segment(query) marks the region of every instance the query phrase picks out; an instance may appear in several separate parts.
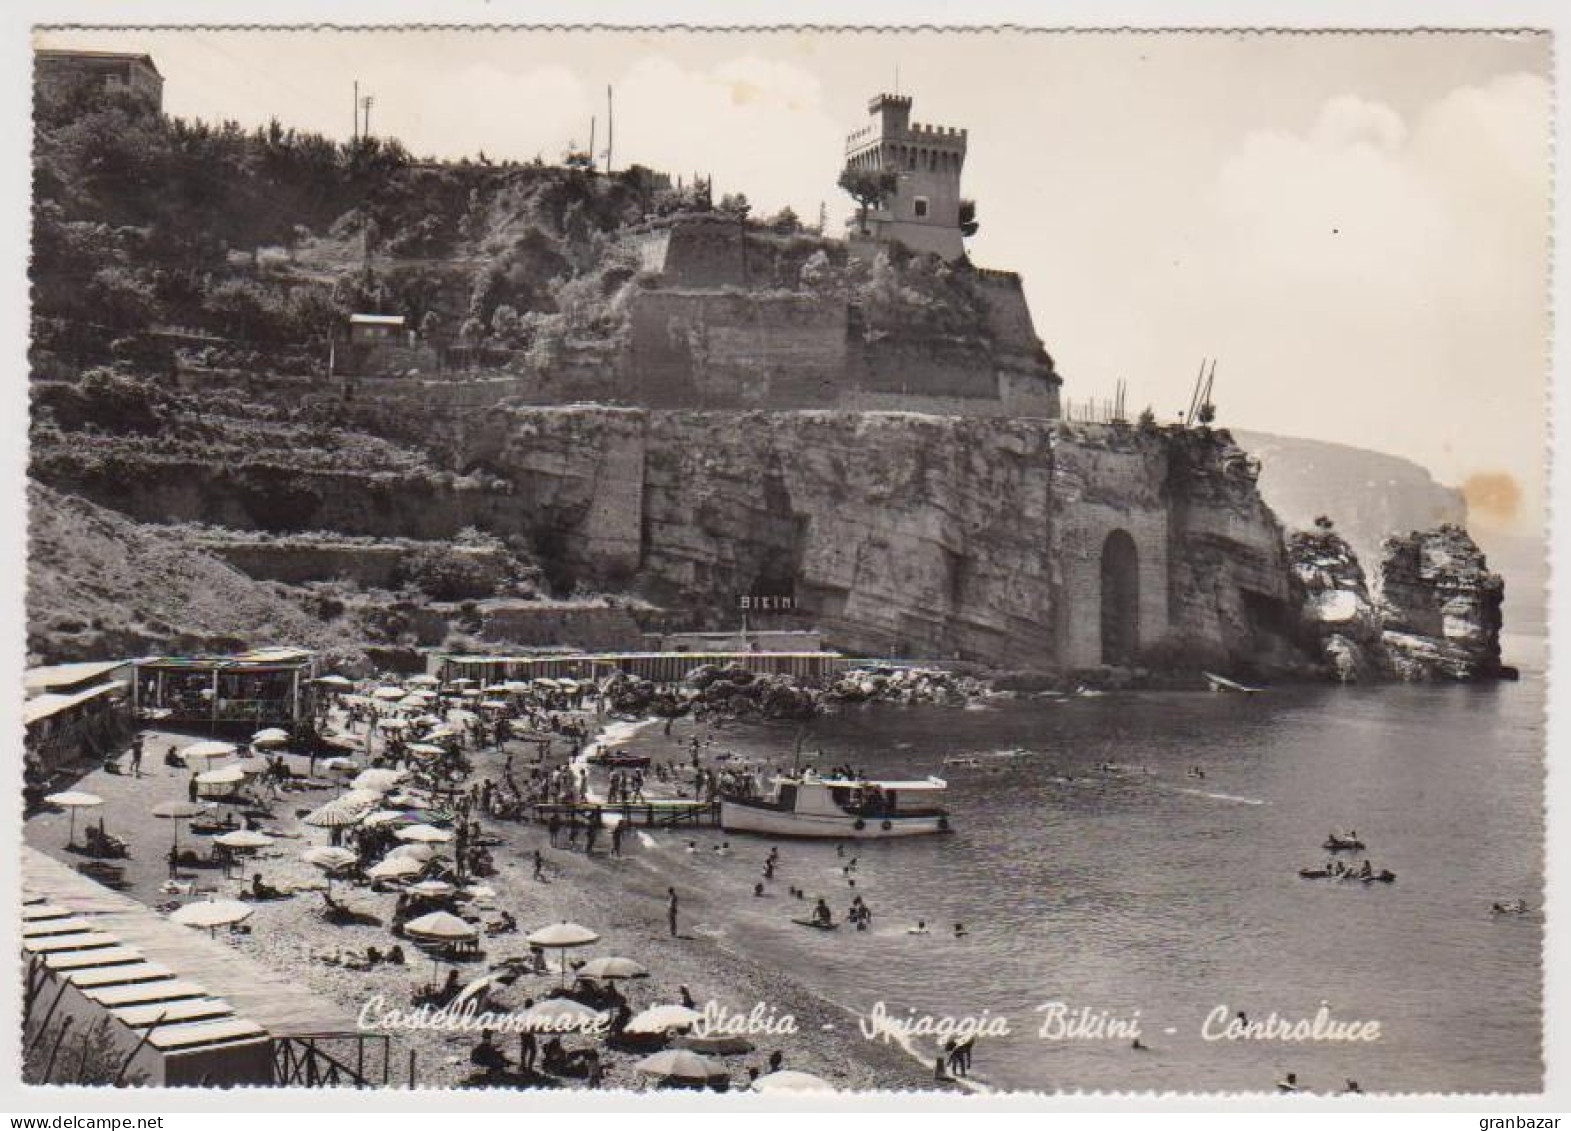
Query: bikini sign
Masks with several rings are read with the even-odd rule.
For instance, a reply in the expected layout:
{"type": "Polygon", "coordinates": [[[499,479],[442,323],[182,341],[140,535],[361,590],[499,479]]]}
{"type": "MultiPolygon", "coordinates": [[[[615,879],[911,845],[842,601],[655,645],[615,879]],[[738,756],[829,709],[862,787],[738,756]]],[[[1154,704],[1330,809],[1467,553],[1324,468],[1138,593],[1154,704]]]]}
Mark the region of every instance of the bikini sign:
{"type": "Polygon", "coordinates": [[[737,597],[737,605],[739,612],[751,613],[770,612],[774,613],[795,611],[797,607],[794,595],[786,594],[744,594],[737,597]]]}

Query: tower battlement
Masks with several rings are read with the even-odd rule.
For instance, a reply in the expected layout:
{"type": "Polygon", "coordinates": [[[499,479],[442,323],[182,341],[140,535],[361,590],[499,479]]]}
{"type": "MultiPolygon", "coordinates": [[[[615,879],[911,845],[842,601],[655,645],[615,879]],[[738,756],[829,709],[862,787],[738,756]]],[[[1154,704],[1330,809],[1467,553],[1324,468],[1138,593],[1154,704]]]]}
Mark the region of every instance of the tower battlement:
{"type": "Polygon", "coordinates": [[[867,233],[860,232],[861,218],[854,220],[854,231],[881,239],[896,239],[914,250],[934,253],[951,260],[964,254],[960,217],[960,180],[968,143],[968,131],[962,128],[911,122],[912,97],[881,92],[867,103],[871,121],[847,135],[845,160],[848,169],[895,173],[896,191],[867,216],[867,233]]]}

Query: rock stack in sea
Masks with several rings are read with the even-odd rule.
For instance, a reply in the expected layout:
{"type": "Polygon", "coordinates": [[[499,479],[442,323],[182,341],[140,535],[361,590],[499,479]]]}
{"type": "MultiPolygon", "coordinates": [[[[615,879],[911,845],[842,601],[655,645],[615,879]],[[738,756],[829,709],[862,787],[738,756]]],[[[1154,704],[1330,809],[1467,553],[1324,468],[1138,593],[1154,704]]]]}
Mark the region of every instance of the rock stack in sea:
{"type": "Polygon", "coordinates": [[[1369,593],[1365,572],[1348,542],[1325,520],[1318,520],[1314,529],[1294,532],[1289,539],[1289,554],[1296,574],[1305,591],[1301,617],[1308,645],[1335,678],[1344,683],[1382,677],[1386,673],[1381,615],[1369,593]]]}
{"type": "Polygon", "coordinates": [[[1504,581],[1488,569],[1485,556],[1464,529],[1450,524],[1436,528],[1388,538],[1383,547],[1381,602],[1384,642],[1392,674],[1407,680],[1476,680],[1513,675],[1511,670],[1502,666],[1499,637],[1503,622],[1504,581]]]}

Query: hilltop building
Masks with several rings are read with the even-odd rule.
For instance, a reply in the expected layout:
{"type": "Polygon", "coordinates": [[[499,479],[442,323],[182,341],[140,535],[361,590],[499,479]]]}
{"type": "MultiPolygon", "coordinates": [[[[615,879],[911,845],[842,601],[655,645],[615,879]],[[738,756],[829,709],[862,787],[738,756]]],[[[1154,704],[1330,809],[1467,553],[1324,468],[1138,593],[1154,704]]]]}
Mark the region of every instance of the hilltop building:
{"type": "Polygon", "coordinates": [[[88,50],[40,49],[35,52],[35,85],[54,94],[80,82],[94,83],[106,92],[127,91],[146,100],[154,110],[161,110],[164,80],[150,55],[139,53],[88,50]]]}
{"type": "Polygon", "coordinates": [[[960,210],[960,180],[967,149],[967,130],[911,122],[912,98],[883,92],[869,100],[870,122],[847,137],[845,159],[846,167],[895,173],[896,191],[878,207],[869,209],[865,224],[859,213],[847,221],[848,238],[853,242],[869,239],[881,242],[896,240],[914,251],[936,254],[951,261],[964,255],[960,210]]]}

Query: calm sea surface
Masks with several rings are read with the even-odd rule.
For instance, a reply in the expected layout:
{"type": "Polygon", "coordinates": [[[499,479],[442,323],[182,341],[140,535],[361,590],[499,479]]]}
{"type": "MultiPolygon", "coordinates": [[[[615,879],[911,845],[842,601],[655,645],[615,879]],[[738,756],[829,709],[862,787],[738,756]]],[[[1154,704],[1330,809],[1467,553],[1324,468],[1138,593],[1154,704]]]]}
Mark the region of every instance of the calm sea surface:
{"type": "MultiPolygon", "coordinates": [[[[879,776],[945,776],[955,834],[848,848],[859,860],[855,891],[844,880],[834,845],[782,841],[783,864],[768,899],[750,897],[768,841],[736,836],[729,858],[707,850],[720,836],[706,830],[694,855],[671,835],[658,840],[664,867],[734,907],[695,928],[791,972],[816,992],[865,1014],[880,1000],[891,1014],[1009,1016],[1013,1035],[979,1042],[973,1071],[998,1088],[1265,1090],[1289,1070],[1312,1090],[1338,1090],[1352,1077],[1367,1091],[1536,1090],[1540,1085],[1544,689],[1537,657],[1518,649],[1522,682],[1472,687],[1293,688],[1255,696],[1150,693],[961,710],[859,708],[820,722],[807,743],[879,776]],[[1378,1019],[1382,1038],[1370,1044],[1207,1043],[1200,1032],[1211,1009],[1309,1018],[1324,1001],[1338,1019],[1378,1019]],[[1357,829],[1375,866],[1398,874],[1391,886],[1300,880],[1296,870],[1325,860],[1320,845],[1332,827],[1357,829]],[[1040,1004],[1055,1001],[1139,1022],[1146,1052],[1120,1040],[1039,1040],[1040,1004]],[[821,933],[790,924],[792,884],[828,897],[838,919],[858,892],[875,911],[874,930],[821,933]],[[1535,908],[1530,916],[1490,916],[1490,903],[1522,897],[1535,908]],[[944,766],[953,757],[977,757],[980,767],[944,766]],[[928,937],[906,933],[921,918],[933,929],[928,937]],[[1104,760],[1125,772],[1100,773],[1104,760]],[[958,920],[970,936],[951,937],[958,920]]],[[[789,736],[752,734],[751,751],[778,757],[789,736]]]]}

